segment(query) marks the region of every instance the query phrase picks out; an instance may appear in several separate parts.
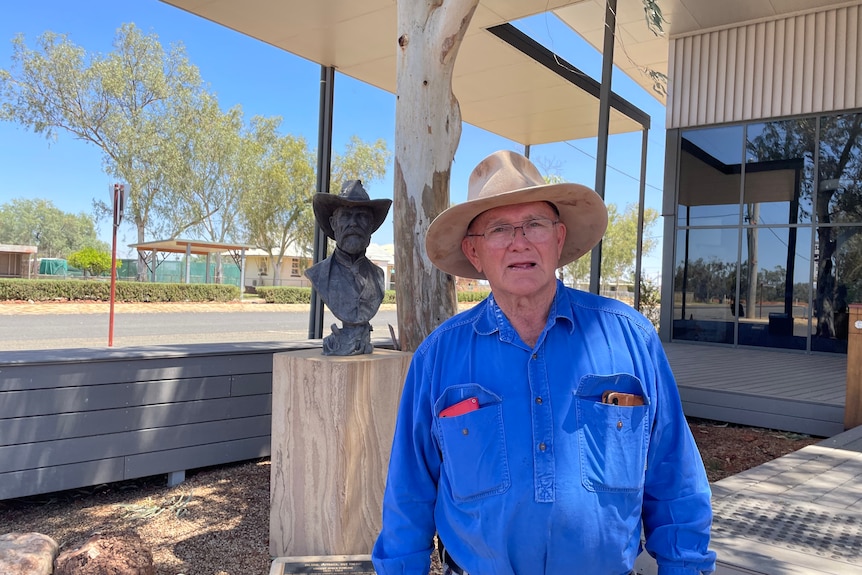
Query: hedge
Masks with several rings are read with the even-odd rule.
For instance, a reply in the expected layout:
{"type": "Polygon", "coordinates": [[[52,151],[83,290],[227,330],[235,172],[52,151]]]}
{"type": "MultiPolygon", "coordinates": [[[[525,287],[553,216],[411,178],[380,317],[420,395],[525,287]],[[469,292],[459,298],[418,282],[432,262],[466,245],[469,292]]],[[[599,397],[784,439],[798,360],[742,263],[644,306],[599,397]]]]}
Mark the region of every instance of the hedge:
{"type": "MultiPolygon", "coordinates": [[[[110,281],[102,279],[86,280],[12,279],[0,279],[0,300],[49,301],[72,301],[79,300],[110,301],[110,281]]],[[[154,283],[121,281],[116,283],[115,301],[126,302],[219,302],[234,301],[240,299],[240,289],[234,285],[154,283]]]]}
{"type": "MultiPolygon", "coordinates": [[[[110,282],[104,278],[84,280],[12,279],[0,279],[0,300],[63,301],[85,300],[98,301],[110,301],[110,282]]],[[[234,301],[240,298],[240,288],[232,285],[157,283],[119,281],[116,285],[115,302],[221,302],[234,301]]],[[[266,303],[293,304],[311,304],[311,287],[284,287],[258,286],[255,291],[266,303]]],[[[489,292],[457,292],[459,303],[471,303],[483,300],[489,292]]],[[[382,304],[396,304],[396,294],[394,290],[386,290],[382,304]]]]}
{"type": "MultiPolygon", "coordinates": [[[[310,304],[311,298],[311,287],[288,287],[256,286],[256,292],[267,303],[292,304],[310,304]]],[[[458,292],[458,301],[462,303],[478,302],[484,299],[491,292],[486,291],[482,292],[458,292]]],[[[393,290],[387,290],[382,301],[383,304],[396,304],[396,292],[393,290]]]]}

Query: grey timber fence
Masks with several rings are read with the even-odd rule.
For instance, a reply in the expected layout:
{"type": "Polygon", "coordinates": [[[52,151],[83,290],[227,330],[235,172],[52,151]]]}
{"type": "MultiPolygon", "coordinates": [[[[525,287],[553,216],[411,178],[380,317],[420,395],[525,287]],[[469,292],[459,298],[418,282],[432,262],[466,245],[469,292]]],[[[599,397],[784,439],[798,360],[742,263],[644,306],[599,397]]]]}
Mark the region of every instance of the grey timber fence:
{"type": "Polygon", "coordinates": [[[270,452],[273,353],[316,347],[314,343],[300,342],[275,348],[270,344],[206,344],[130,348],[0,352],[0,500],[77,488],[167,473],[169,482],[182,481],[186,470],[268,456],[270,452]]]}

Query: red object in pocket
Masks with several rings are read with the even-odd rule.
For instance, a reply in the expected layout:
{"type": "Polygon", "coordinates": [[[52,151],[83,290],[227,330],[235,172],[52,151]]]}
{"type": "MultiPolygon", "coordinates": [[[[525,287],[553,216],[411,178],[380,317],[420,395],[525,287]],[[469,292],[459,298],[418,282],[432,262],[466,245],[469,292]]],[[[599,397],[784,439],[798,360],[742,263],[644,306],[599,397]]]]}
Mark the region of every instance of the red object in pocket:
{"type": "Polygon", "coordinates": [[[479,408],[478,399],[475,397],[470,397],[442,410],[439,415],[441,417],[451,417],[477,410],[479,408]]]}

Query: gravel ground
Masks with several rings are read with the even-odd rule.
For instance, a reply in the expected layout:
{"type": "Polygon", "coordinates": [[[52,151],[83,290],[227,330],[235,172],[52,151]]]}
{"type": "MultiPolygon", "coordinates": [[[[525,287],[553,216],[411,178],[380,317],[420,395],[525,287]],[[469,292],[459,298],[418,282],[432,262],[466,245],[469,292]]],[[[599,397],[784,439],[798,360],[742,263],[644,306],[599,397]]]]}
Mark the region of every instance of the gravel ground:
{"type": "MultiPolygon", "coordinates": [[[[267,575],[272,559],[268,553],[270,463],[269,458],[187,472],[185,483],[172,488],[165,487],[165,475],[34,497],[0,501],[0,533],[16,531],[37,531],[53,537],[63,550],[75,548],[95,533],[107,534],[133,529],[153,552],[157,575],[267,575]]],[[[813,437],[764,429],[739,426],[692,418],[689,422],[712,482],[819,441],[813,437]]],[[[435,561],[431,575],[440,575],[439,563],[435,561]]]]}

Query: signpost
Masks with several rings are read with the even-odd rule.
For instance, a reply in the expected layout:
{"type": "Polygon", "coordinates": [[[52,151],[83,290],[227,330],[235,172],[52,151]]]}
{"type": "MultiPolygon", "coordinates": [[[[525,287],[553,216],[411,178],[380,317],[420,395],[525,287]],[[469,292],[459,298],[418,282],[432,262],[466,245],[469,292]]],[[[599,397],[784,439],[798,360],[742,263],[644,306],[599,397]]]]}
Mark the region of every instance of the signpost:
{"type": "Polygon", "coordinates": [[[110,293],[109,327],[108,342],[108,346],[112,348],[113,342],[114,308],[116,284],[116,254],[117,230],[122,220],[124,208],[124,185],[115,183],[113,187],[113,211],[112,254],[110,293]]]}

